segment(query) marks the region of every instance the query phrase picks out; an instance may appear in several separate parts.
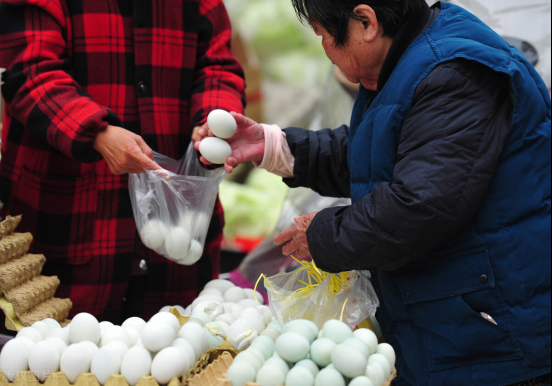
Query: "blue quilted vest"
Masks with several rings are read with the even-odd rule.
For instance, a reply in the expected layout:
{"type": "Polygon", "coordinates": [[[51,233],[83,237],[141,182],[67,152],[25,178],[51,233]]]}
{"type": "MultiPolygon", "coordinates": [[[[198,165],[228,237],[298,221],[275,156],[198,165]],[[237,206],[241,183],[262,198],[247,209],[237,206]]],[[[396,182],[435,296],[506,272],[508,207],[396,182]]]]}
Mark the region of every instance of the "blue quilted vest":
{"type": "Polygon", "coordinates": [[[362,88],[354,108],[351,125],[348,158],[353,202],[361,199],[382,182],[392,182],[402,125],[411,108],[413,96],[419,83],[439,64],[457,58],[465,58],[479,62],[511,77],[512,96],[515,102],[514,117],[505,148],[489,192],[472,224],[421,262],[396,272],[378,271],[374,278],[374,285],[382,303],[377,315],[385,337],[396,349],[400,358],[397,363],[398,377],[395,385],[438,386],[501,386],[536,377],[551,371],[551,109],[548,91],[540,77],[519,51],[513,48],[476,17],[459,7],[442,2],[442,11],[434,23],[414,41],[405,53],[383,89],[377,94],[362,88]],[[486,312],[497,321],[498,326],[483,319],[480,312],[486,312]]]}

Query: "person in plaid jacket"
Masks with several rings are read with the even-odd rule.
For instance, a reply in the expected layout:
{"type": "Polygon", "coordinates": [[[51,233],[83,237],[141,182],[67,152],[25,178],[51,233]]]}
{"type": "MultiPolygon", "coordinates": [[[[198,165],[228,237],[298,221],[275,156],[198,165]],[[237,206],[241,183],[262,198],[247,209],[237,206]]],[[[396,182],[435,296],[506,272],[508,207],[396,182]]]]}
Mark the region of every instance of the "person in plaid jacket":
{"type": "Polygon", "coordinates": [[[3,94],[6,104],[2,136],[2,158],[0,164],[0,199],[4,204],[0,216],[23,214],[20,231],[33,233],[34,239],[31,252],[46,255],[45,275],[57,275],[62,283],[56,295],[71,298],[74,304],[71,315],[87,311],[100,319],[118,322],[130,312],[148,318],[165,305],[188,305],[205,283],[218,276],[223,223],[222,207],[217,200],[202,259],[194,267],[177,265],[145,248],[137,235],[128,188],[128,174],[159,168],[153,161],[153,150],[179,160],[188,148],[194,130],[203,125],[209,112],[214,109],[243,112],[245,83],[242,68],[230,51],[231,25],[222,0],[0,0],[0,67],[5,67],[3,94]],[[147,263],[147,275],[135,276],[143,270],[136,267],[142,259],[147,263]]]}

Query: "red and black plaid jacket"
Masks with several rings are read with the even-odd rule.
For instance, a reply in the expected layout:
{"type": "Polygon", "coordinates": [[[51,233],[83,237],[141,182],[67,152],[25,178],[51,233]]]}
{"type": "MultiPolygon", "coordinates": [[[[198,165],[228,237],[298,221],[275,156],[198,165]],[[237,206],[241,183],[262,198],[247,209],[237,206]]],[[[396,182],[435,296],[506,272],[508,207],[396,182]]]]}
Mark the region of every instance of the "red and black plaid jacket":
{"type": "MultiPolygon", "coordinates": [[[[109,124],[123,127],[142,136],[152,149],[175,159],[181,158],[188,147],[193,127],[202,122],[210,111],[219,108],[242,113],[244,104],[244,82],[242,69],[230,50],[231,26],[222,0],[0,0],[0,67],[5,67],[3,92],[6,102],[2,136],[2,158],[0,164],[0,200],[5,204],[1,214],[24,214],[19,230],[32,232],[35,238],[31,251],[45,254],[47,258],[44,274],[58,274],[62,283],[56,296],[70,297],[74,304],[72,313],[89,312],[101,318],[120,309],[130,276],[136,229],[128,191],[128,176],[113,176],[93,146],[94,137],[109,124]]],[[[150,251],[145,316],[149,317],[163,305],[188,304],[207,281],[218,275],[223,222],[222,208],[217,201],[205,249],[205,255],[194,267],[179,266],[150,251]]]]}

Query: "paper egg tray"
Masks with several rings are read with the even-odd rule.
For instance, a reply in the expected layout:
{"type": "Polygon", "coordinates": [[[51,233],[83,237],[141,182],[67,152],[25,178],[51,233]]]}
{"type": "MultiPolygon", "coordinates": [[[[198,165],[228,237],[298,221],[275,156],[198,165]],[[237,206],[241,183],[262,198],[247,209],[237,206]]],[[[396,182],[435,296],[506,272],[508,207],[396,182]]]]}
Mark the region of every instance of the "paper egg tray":
{"type": "MultiPolygon", "coordinates": [[[[227,372],[233,362],[233,356],[228,352],[226,352],[206,367],[202,372],[198,374],[189,381],[188,386],[232,386],[231,382],[226,377],[227,372]]],[[[392,381],[396,376],[396,370],[394,370],[389,380],[385,384],[385,386],[390,386],[392,381]]],[[[259,386],[259,384],[253,382],[249,382],[244,386],[259,386]]]]}

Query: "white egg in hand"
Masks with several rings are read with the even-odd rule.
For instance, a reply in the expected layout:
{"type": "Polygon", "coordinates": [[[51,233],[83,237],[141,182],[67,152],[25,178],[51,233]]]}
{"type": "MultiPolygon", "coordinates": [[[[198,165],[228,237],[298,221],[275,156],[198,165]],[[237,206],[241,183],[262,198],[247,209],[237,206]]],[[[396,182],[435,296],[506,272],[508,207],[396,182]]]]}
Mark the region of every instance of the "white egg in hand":
{"type": "Polygon", "coordinates": [[[75,384],[81,373],[86,373],[90,371],[91,360],[93,356],[82,342],[77,344],[73,344],[66,348],[60,357],[60,370],[64,373],[71,384],[75,384]]]}
{"type": "Polygon", "coordinates": [[[172,378],[181,376],[191,365],[191,358],[189,358],[184,351],[175,347],[167,347],[158,353],[153,360],[151,367],[151,374],[157,381],[161,385],[169,383],[172,378]]]}
{"type": "Polygon", "coordinates": [[[224,140],[219,138],[213,137],[209,137],[204,139],[200,142],[199,150],[202,156],[208,161],[214,164],[224,164],[228,158],[232,155],[232,150],[230,145],[224,140]]]}
{"type": "Polygon", "coordinates": [[[237,129],[237,124],[233,116],[229,113],[223,110],[218,109],[213,111],[208,115],[207,122],[210,130],[215,136],[220,138],[227,139],[231,137],[236,133],[237,129]]]}
{"type": "Polygon", "coordinates": [[[127,351],[127,352],[123,358],[121,365],[121,373],[129,384],[131,386],[135,386],[142,376],[146,376],[150,375],[152,362],[151,354],[144,347],[133,347],[127,351]]]}
{"type": "Polygon", "coordinates": [[[58,351],[54,345],[46,341],[42,341],[35,344],[31,349],[29,353],[28,360],[29,369],[36,375],[39,381],[44,382],[48,377],[50,373],[56,372],[59,370],[60,360],[60,356],[58,351]]]}
{"type": "Polygon", "coordinates": [[[153,219],[146,222],[142,228],[140,232],[141,238],[145,246],[151,249],[156,250],[162,247],[169,231],[167,225],[158,219],[153,219]]]}
{"type": "Polygon", "coordinates": [[[173,227],[169,232],[165,240],[165,249],[168,257],[174,260],[178,261],[186,258],[190,246],[191,236],[190,232],[184,228],[180,227],[173,227]]]}
{"type": "Polygon", "coordinates": [[[2,370],[10,382],[13,382],[19,373],[19,372],[28,370],[28,359],[30,350],[22,340],[18,339],[7,341],[0,354],[0,370],[2,370]]]}

